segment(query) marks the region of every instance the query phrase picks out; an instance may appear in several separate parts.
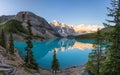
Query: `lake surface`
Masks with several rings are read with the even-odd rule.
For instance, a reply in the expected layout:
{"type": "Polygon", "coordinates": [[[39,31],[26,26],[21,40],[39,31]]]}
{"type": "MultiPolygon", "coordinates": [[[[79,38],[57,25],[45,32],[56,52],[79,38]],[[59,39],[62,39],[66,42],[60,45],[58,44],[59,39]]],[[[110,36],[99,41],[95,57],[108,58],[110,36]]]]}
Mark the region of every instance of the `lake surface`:
{"type": "MultiPolygon", "coordinates": [[[[88,56],[92,49],[92,46],[93,40],[78,40],[65,38],[59,39],[61,38],[56,38],[58,39],[54,39],[40,42],[39,41],[37,42],[33,42],[33,46],[34,46],[32,49],[34,56],[35,59],[40,67],[46,69],[50,70],[51,68],[52,63],[53,59],[54,51],[56,51],[56,58],[57,58],[60,65],[60,69],[63,69],[68,68],[74,66],[80,66],[85,65],[88,60],[88,56]]],[[[25,51],[26,43],[24,42],[14,42],[15,48],[17,48],[19,51],[22,57],[24,58],[26,54],[25,51]]]]}

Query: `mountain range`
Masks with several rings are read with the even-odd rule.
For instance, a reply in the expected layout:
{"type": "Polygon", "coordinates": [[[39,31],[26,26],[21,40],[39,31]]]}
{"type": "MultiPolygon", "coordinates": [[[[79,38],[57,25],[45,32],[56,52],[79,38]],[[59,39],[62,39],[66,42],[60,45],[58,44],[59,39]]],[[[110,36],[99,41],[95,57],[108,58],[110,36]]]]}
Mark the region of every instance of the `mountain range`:
{"type": "Polygon", "coordinates": [[[57,20],[52,20],[54,21],[50,22],[50,25],[55,29],[57,29],[55,30],[59,32],[60,35],[61,33],[61,36],[69,36],[70,35],[75,36],[88,33],[92,33],[96,32],[98,28],[102,29],[103,27],[104,26],[92,25],[87,25],[83,24],[77,25],[70,25],[63,23],[58,22],[57,20]]]}
{"type": "MultiPolygon", "coordinates": [[[[59,36],[59,34],[55,31],[53,29],[47,21],[43,18],[34,14],[35,13],[30,12],[26,11],[28,12],[25,11],[23,12],[19,12],[15,15],[9,15],[5,16],[7,15],[0,16],[0,27],[4,28],[5,30],[6,31],[11,24],[12,28],[11,26],[12,30],[15,30],[16,29],[15,26],[12,26],[11,23],[15,21],[13,20],[19,21],[17,22],[21,22],[21,27],[22,29],[20,30],[24,30],[24,28],[27,32],[27,25],[26,21],[29,20],[31,25],[32,25],[32,30],[33,36],[37,37],[41,37],[46,39],[55,38],[59,36]]],[[[26,33],[24,33],[19,31],[20,33],[21,34],[25,36],[26,35],[28,34],[26,33]]],[[[18,37],[22,36],[17,34],[17,37],[20,36],[18,37]]],[[[14,23],[13,23],[13,24],[17,25],[14,23]]],[[[15,34],[16,36],[16,33],[15,34]]]]}
{"type": "MultiPolygon", "coordinates": [[[[33,36],[35,36],[45,38],[47,39],[59,37],[63,37],[74,36],[82,34],[96,32],[98,27],[95,25],[83,25],[85,24],[79,25],[68,25],[64,23],[61,23],[55,20],[54,21],[49,23],[43,18],[31,12],[27,11],[21,11],[23,12],[19,12],[15,15],[4,15],[0,16],[0,27],[5,28],[5,26],[7,30],[7,26],[8,25],[10,24],[8,23],[14,22],[9,20],[15,20],[21,22],[21,27],[17,30],[26,30],[27,32],[27,26],[26,21],[29,20],[30,20],[30,24],[32,25],[32,30],[33,36]],[[20,28],[24,28],[25,29],[20,29],[20,28]],[[7,25],[5,24],[7,23],[7,25]]],[[[21,33],[19,34],[26,35],[28,34],[26,33],[25,33],[18,31],[21,33]]],[[[17,28],[14,28],[16,26],[13,26],[12,30],[13,29],[13,30],[17,28]]],[[[22,36],[20,35],[16,34],[18,35],[16,36],[22,36]]]]}

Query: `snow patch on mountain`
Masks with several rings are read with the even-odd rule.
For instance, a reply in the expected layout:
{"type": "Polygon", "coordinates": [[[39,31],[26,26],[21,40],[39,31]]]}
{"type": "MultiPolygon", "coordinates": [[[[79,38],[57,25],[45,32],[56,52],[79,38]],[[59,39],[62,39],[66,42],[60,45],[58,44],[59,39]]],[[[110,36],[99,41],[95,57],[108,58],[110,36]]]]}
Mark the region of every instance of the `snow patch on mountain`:
{"type": "Polygon", "coordinates": [[[56,20],[53,20],[50,24],[53,28],[54,29],[62,36],[64,37],[72,35],[73,36],[79,35],[83,34],[96,32],[98,28],[100,29],[104,28],[104,26],[98,25],[88,25],[84,24],[76,25],[68,25],[64,23],[61,23],[56,20]]]}

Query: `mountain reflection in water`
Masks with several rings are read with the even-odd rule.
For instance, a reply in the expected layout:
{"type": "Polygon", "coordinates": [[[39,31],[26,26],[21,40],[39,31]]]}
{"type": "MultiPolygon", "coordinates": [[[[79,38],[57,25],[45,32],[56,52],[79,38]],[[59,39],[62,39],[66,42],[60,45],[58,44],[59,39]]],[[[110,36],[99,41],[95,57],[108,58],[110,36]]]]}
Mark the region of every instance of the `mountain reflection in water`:
{"type": "MultiPolygon", "coordinates": [[[[37,62],[41,68],[50,69],[51,69],[51,66],[53,58],[53,50],[57,51],[56,52],[56,55],[58,56],[56,56],[59,61],[60,65],[60,69],[64,69],[72,66],[79,66],[83,65],[87,62],[88,58],[88,54],[91,52],[92,46],[93,41],[91,40],[78,40],[65,38],[59,39],[61,38],[56,38],[58,39],[54,39],[40,42],[39,41],[35,42],[33,42],[33,46],[34,46],[32,50],[34,54],[34,57],[37,62]]],[[[24,42],[14,42],[15,46],[15,49],[16,47],[19,51],[22,57],[24,57],[26,54],[24,48],[26,47],[26,43],[24,42]]]]}

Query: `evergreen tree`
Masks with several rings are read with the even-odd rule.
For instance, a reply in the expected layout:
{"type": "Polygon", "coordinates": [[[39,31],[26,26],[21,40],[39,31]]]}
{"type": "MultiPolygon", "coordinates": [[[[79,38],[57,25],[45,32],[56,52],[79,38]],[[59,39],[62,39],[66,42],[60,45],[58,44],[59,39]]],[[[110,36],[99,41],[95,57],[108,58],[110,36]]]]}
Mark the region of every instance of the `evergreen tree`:
{"type": "Polygon", "coordinates": [[[56,56],[56,50],[54,50],[53,59],[51,68],[52,70],[52,72],[56,74],[57,70],[58,72],[60,68],[59,62],[56,56]]]}
{"type": "Polygon", "coordinates": [[[10,32],[9,43],[9,52],[10,54],[14,54],[14,42],[12,32],[10,32]]]}
{"type": "Polygon", "coordinates": [[[26,39],[26,41],[27,47],[25,48],[26,52],[26,55],[25,60],[26,64],[25,64],[28,68],[37,69],[38,69],[38,66],[35,60],[34,61],[34,56],[32,50],[31,50],[33,47],[32,40],[31,42],[32,38],[32,32],[31,28],[32,24],[31,26],[29,19],[27,23],[28,24],[27,29],[28,27],[28,35],[26,39]]]}
{"type": "Polygon", "coordinates": [[[90,54],[89,55],[89,59],[87,65],[87,70],[88,70],[95,74],[96,75],[100,75],[100,69],[103,58],[103,54],[102,45],[102,40],[99,28],[96,35],[95,43],[94,41],[93,45],[93,49],[94,48],[90,54]]]}
{"type": "Polygon", "coordinates": [[[120,75],[120,0],[111,0],[111,2],[112,8],[108,8],[110,11],[111,12],[107,15],[113,18],[113,20],[108,20],[108,21],[111,25],[111,22],[114,23],[115,27],[114,25],[114,29],[112,33],[111,34],[111,38],[110,36],[111,40],[111,44],[110,47],[107,48],[107,54],[106,59],[101,70],[104,75],[120,75]]]}
{"type": "Polygon", "coordinates": [[[4,47],[5,49],[6,47],[6,39],[4,30],[2,28],[1,32],[0,41],[0,45],[4,47]]]}

